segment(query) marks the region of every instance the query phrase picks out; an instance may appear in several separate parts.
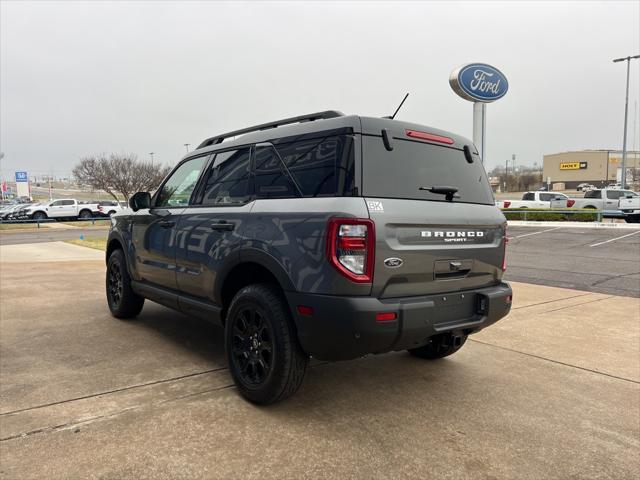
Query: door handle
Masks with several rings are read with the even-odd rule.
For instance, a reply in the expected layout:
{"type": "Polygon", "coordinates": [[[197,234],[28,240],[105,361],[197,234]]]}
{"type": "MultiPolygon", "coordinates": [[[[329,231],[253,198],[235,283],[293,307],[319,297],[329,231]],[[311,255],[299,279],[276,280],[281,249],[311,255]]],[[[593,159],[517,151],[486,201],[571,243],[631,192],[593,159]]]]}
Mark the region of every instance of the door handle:
{"type": "Polygon", "coordinates": [[[160,227],[163,228],[167,229],[172,228],[175,226],[175,222],[171,221],[162,221],[164,222],[160,222],[160,227]]]}
{"type": "Polygon", "coordinates": [[[228,222],[224,220],[220,220],[211,224],[210,227],[213,230],[230,231],[234,230],[236,224],[228,222]]]}

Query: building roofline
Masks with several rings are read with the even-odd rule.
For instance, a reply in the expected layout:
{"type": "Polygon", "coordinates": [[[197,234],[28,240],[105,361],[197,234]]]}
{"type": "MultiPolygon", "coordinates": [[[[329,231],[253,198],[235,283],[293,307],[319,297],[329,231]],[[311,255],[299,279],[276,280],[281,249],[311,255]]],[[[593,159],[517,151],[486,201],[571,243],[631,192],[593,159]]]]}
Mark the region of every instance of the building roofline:
{"type": "MultiPolygon", "coordinates": [[[[543,154],[543,157],[559,155],[574,153],[622,153],[622,150],[618,149],[585,149],[583,150],[576,150],[560,152],[548,154],[543,154]]],[[[627,154],[640,154],[640,151],[636,150],[627,150],[627,154]]]]}

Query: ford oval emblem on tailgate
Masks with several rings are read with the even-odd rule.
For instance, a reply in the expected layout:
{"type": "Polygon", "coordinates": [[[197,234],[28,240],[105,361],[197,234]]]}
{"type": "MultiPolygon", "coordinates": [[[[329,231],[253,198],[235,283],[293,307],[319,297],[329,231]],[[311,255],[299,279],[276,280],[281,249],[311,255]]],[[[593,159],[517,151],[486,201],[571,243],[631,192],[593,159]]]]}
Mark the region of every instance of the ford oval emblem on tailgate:
{"type": "Polygon", "coordinates": [[[403,263],[403,259],[392,257],[394,258],[388,258],[384,260],[384,263],[387,267],[392,268],[396,268],[400,267],[403,263]]]}

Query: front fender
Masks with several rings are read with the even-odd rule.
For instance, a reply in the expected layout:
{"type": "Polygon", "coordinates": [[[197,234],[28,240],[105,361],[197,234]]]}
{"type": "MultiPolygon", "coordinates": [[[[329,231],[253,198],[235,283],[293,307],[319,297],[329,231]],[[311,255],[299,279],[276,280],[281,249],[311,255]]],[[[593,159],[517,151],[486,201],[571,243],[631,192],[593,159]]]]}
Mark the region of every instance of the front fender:
{"type": "Polygon", "coordinates": [[[125,256],[128,272],[131,278],[138,281],[140,279],[136,269],[135,257],[135,253],[131,236],[128,231],[113,227],[112,227],[109,232],[107,243],[107,248],[105,257],[105,261],[108,262],[109,255],[113,249],[112,246],[112,242],[117,241],[122,247],[123,252],[125,256]]]}

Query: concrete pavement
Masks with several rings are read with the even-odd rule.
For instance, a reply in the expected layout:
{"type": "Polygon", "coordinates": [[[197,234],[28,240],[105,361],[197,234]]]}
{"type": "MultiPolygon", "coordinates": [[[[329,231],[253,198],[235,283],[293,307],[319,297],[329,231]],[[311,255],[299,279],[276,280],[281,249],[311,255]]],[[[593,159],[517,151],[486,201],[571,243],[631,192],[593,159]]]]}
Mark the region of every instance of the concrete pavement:
{"type": "Polygon", "coordinates": [[[104,253],[98,250],[80,247],[59,241],[54,242],[26,244],[4,245],[0,249],[0,263],[24,263],[28,261],[30,263],[49,263],[75,261],[90,260],[104,260],[104,253]]]}
{"type": "Polygon", "coordinates": [[[374,478],[637,478],[640,473],[640,307],[639,299],[516,283],[512,315],[474,337],[456,355],[437,362],[422,361],[401,352],[338,363],[312,363],[302,388],[291,400],[266,408],[258,408],[239,398],[226,369],[221,330],[148,302],[137,321],[119,321],[109,317],[104,298],[104,263],[101,259],[42,263],[0,263],[0,478],[374,478]]]}

